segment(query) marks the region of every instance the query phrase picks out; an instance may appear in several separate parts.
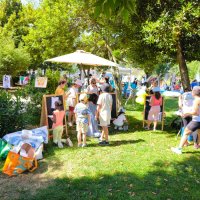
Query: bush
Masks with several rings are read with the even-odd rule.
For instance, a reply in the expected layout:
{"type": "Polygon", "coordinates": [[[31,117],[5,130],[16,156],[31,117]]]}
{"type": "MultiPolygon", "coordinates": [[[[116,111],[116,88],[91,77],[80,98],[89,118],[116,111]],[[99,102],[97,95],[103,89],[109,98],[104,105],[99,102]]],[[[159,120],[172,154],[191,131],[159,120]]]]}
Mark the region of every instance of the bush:
{"type": "Polygon", "coordinates": [[[40,121],[41,109],[42,97],[46,90],[35,88],[31,84],[21,89],[11,95],[9,92],[2,90],[0,92],[0,137],[5,136],[3,135],[24,129],[25,129],[30,126],[39,126],[40,121]]]}
{"type": "Polygon", "coordinates": [[[54,71],[48,70],[46,74],[48,78],[48,88],[34,88],[35,81],[33,80],[26,86],[18,90],[12,94],[4,90],[0,90],[0,138],[6,134],[25,129],[31,126],[39,126],[40,122],[41,110],[42,102],[42,98],[44,94],[52,94],[54,93],[59,81],[60,75],[59,71],[54,71]]]}
{"type": "Polygon", "coordinates": [[[23,112],[25,109],[24,103],[19,100],[21,99],[17,96],[15,97],[7,92],[8,91],[2,91],[1,89],[0,94],[0,137],[1,137],[6,134],[9,133],[25,128],[26,122],[26,118],[24,118],[24,114],[23,112]]]}

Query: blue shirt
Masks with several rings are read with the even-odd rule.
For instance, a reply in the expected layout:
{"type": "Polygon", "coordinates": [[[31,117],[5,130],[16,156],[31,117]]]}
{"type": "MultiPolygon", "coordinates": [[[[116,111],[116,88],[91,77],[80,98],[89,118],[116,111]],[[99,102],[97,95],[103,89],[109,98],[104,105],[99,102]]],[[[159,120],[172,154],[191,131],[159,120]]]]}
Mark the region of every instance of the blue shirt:
{"type": "Polygon", "coordinates": [[[75,106],[74,113],[76,113],[77,117],[76,121],[78,122],[82,122],[83,123],[88,124],[88,116],[90,112],[86,105],[83,103],[81,102],[79,103],[75,106]]]}

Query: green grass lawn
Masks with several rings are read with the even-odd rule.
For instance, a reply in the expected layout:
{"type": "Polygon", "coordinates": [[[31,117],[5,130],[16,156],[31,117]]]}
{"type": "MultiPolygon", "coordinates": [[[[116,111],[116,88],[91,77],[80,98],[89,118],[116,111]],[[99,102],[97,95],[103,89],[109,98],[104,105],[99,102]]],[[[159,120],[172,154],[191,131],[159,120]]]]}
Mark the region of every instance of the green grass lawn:
{"type": "MultiPolygon", "coordinates": [[[[170,147],[178,144],[180,138],[176,139],[177,131],[170,129],[170,123],[175,117],[173,113],[177,110],[177,99],[170,98],[165,100],[166,121],[164,131],[145,131],[142,127],[142,114],[143,106],[137,105],[127,105],[127,113],[130,125],[128,132],[116,132],[112,131],[110,135],[110,146],[102,147],[97,145],[97,140],[92,138],[88,138],[88,147],[84,148],[77,148],[75,133],[72,137],[74,142],[74,148],[69,148],[59,149],[48,144],[44,154],[45,159],[39,162],[39,167],[35,172],[22,174],[16,177],[8,177],[4,174],[0,174],[0,198],[5,199],[67,199],[71,200],[76,199],[97,199],[101,200],[108,199],[138,199],[162,199],[166,200],[189,199],[200,199],[200,169],[199,165],[200,157],[200,150],[194,150],[192,145],[184,149],[183,155],[175,155],[170,151],[170,147]]],[[[0,167],[3,168],[3,162],[0,162],[0,167]]]]}

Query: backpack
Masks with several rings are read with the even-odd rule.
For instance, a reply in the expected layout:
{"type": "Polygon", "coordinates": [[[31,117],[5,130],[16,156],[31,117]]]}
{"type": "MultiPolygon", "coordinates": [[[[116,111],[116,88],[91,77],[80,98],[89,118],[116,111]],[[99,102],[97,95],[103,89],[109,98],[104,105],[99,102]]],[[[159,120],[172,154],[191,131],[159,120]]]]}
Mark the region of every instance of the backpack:
{"type": "Polygon", "coordinates": [[[171,123],[171,125],[170,125],[172,129],[179,130],[181,129],[182,125],[182,119],[180,117],[176,117],[171,123]]]}

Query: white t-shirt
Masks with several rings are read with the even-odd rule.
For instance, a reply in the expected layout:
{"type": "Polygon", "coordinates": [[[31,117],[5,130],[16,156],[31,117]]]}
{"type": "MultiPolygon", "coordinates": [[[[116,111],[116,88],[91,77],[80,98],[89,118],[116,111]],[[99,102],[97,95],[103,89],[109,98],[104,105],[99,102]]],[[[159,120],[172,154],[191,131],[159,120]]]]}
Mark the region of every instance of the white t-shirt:
{"type": "Polygon", "coordinates": [[[126,120],[126,118],[124,114],[120,114],[113,122],[114,125],[118,126],[122,126],[123,125],[125,120],[126,120]]]}
{"type": "Polygon", "coordinates": [[[111,112],[112,100],[112,96],[108,93],[101,93],[99,96],[97,103],[99,105],[101,105],[101,109],[99,114],[100,122],[101,120],[101,119],[108,122],[109,120],[110,122],[111,116],[111,112]]]}
{"type": "Polygon", "coordinates": [[[191,92],[186,92],[182,94],[182,112],[184,113],[191,112],[193,108],[194,97],[193,97],[191,92]]]}
{"type": "Polygon", "coordinates": [[[78,89],[73,87],[69,89],[70,94],[69,95],[67,101],[68,106],[74,107],[75,105],[76,100],[76,96],[78,92],[78,89]]]}

